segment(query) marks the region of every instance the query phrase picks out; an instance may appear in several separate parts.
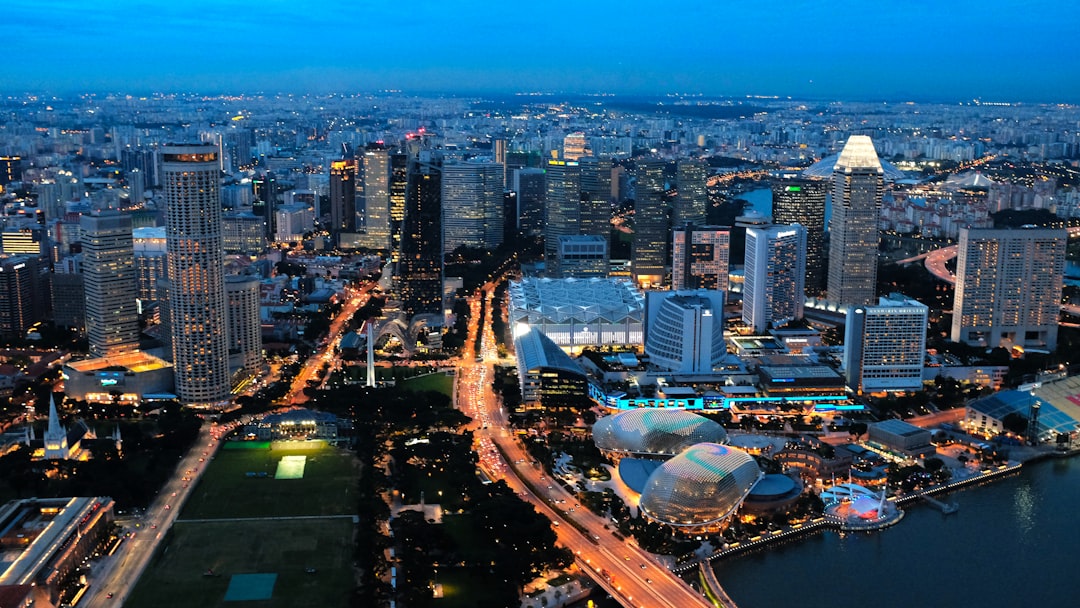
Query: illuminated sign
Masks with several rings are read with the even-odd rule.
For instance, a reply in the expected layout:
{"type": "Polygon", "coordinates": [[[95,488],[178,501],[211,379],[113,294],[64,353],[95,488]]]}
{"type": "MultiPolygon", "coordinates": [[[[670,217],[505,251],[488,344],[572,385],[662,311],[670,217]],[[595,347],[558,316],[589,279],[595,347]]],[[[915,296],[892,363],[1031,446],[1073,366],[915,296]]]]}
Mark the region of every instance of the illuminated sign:
{"type": "Polygon", "coordinates": [[[118,384],[118,380],[110,378],[102,378],[100,381],[101,386],[112,386],[118,384]]]}
{"type": "Polygon", "coordinates": [[[801,187],[799,186],[787,186],[784,191],[791,192],[799,192],[801,191],[801,187]]]}

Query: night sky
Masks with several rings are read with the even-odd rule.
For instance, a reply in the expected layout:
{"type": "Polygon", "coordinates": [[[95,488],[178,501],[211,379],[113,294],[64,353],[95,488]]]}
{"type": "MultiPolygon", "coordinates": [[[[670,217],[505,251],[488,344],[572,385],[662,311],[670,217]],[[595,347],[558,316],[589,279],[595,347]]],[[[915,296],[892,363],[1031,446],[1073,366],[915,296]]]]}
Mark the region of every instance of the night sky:
{"type": "Polygon", "coordinates": [[[0,89],[6,93],[153,92],[242,93],[260,92],[325,93],[400,89],[410,93],[539,91],[567,93],[774,95],[808,98],[1080,102],[1080,2],[966,0],[725,2],[705,0],[542,2],[494,0],[323,1],[164,1],[6,0],[0,10],[0,31],[8,51],[0,66],[0,89]]]}

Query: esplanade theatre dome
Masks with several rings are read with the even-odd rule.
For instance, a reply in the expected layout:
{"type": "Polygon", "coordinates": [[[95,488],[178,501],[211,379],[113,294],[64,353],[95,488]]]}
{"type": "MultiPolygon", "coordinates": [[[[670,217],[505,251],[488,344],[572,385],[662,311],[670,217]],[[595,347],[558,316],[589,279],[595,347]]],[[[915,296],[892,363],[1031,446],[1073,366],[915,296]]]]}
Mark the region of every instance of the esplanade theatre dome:
{"type": "Polygon", "coordinates": [[[639,408],[600,418],[593,426],[594,443],[601,452],[616,459],[626,456],[672,456],[695,444],[704,442],[719,443],[725,442],[727,438],[726,432],[721,425],[710,419],[678,409],[659,409],[639,408]]]}
{"type": "Polygon", "coordinates": [[[743,451],[714,443],[702,443],[689,448],[656,469],[649,477],[642,492],[639,505],[643,513],[652,520],[680,528],[695,530],[716,529],[736,511],[762,474],[754,459],[743,451]]]}

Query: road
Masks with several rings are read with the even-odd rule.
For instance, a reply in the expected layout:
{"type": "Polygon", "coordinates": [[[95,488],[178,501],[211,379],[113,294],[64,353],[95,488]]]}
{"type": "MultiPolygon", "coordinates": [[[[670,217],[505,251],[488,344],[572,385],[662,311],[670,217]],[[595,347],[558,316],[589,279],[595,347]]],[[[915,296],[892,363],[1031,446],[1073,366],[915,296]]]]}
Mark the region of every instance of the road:
{"type": "Polygon", "coordinates": [[[152,504],[140,518],[133,520],[128,530],[133,535],[124,540],[114,554],[98,561],[90,577],[90,585],[80,604],[91,608],[102,608],[122,605],[129,596],[140,576],[146,568],[160,543],[173,523],[204,470],[206,462],[212,458],[219,444],[219,438],[232,427],[204,424],[194,445],[177,466],[176,473],[164,486],[152,504]],[[140,527],[134,528],[136,522],[140,527]]]}
{"type": "Polygon", "coordinates": [[[480,298],[474,295],[469,301],[471,312],[469,336],[459,371],[456,405],[473,419],[472,426],[482,469],[489,478],[504,480],[510,488],[552,520],[560,544],[572,551],[583,570],[610,592],[623,606],[680,608],[711,605],[699,592],[654,559],[651,554],[638,548],[632,539],[620,540],[614,536],[608,522],[578,504],[575,497],[546,475],[545,471],[533,462],[509,429],[507,416],[490,387],[496,351],[490,323],[491,300],[495,284],[484,285],[482,293],[487,302],[484,319],[480,319],[480,298]]]}

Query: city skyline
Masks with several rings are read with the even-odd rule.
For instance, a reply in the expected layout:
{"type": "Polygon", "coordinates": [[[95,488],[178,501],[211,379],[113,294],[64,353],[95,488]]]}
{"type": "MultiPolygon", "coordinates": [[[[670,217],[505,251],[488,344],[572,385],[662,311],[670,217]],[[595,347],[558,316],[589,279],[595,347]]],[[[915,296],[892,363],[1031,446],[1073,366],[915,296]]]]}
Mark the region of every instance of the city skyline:
{"type": "Polygon", "coordinates": [[[83,6],[62,0],[43,5],[17,0],[7,6],[9,38],[20,48],[33,50],[0,68],[5,93],[44,92],[55,94],[96,91],[139,94],[166,91],[213,93],[319,93],[399,89],[409,93],[453,92],[468,93],[520,92],[654,94],[682,93],[715,96],[773,95],[806,98],[1075,102],[1080,99],[1080,66],[1061,59],[1078,55],[1080,44],[1068,30],[1080,20],[1080,6],[1038,0],[1024,3],[951,2],[947,11],[923,2],[871,7],[844,0],[809,7],[795,2],[772,2],[765,21],[754,7],[702,5],[681,0],[663,5],[671,24],[667,30],[644,28],[640,14],[608,1],[575,6],[571,16],[482,3],[419,3],[406,17],[395,5],[367,5],[348,12],[321,2],[315,6],[271,1],[255,10],[235,2],[191,2],[181,6],[127,0],[85,11],[83,6]],[[421,43],[405,45],[410,36],[421,43]]]}

